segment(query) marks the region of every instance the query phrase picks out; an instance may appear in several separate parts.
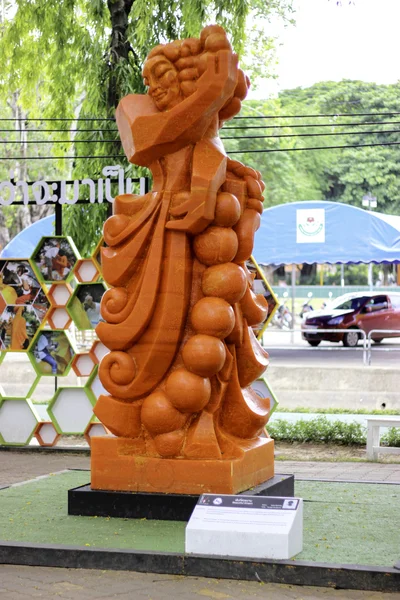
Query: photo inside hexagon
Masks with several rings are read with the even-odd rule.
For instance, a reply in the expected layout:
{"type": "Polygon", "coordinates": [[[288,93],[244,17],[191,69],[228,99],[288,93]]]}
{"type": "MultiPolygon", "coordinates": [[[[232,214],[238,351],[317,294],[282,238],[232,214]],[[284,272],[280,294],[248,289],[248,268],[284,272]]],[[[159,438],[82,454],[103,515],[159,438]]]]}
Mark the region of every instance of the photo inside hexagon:
{"type": "Polygon", "coordinates": [[[102,296],[105,292],[105,286],[101,283],[95,283],[91,284],[79,284],[76,289],[68,307],[69,312],[72,317],[77,328],[81,330],[94,329],[102,319],[100,313],[100,304],[102,296]]]}
{"type": "Polygon", "coordinates": [[[41,290],[41,286],[28,261],[28,260],[9,259],[0,261],[0,292],[7,305],[24,305],[34,303],[38,295],[41,290]]]}
{"type": "Polygon", "coordinates": [[[42,240],[32,257],[41,275],[46,282],[61,281],[66,280],[69,276],[78,258],[75,250],[71,245],[70,241],[66,238],[60,237],[47,237],[42,240]]]}
{"type": "Polygon", "coordinates": [[[41,375],[62,376],[68,373],[69,367],[73,357],[74,353],[68,338],[63,331],[41,331],[32,346],[31,353],[35,362],[37,372],[41,375]]]}
{"type": "Polygon", "coordinates": [[[24,398],[29,396],[34,385],[38,378],[37,374],[31,363],[29,353],[23,353],[5,352],[0,367],[0,392],[3,397],[10,398],[24,398]]]}
{"type": "Polygon", "coordinates": [[[50,307],[50,303],[46,295],[43,290],[40,290],[33,303],[33,307],[38,317],[40,322],[42,323],[46,316],[50,307]]]}
{"type": "Polygon", "coordinates": [[[5,308],[0,316],[0,346],[2,350],[15,351],[27,350],[40,325],[40,321],[32,305],[10,305],[5,308]]]}

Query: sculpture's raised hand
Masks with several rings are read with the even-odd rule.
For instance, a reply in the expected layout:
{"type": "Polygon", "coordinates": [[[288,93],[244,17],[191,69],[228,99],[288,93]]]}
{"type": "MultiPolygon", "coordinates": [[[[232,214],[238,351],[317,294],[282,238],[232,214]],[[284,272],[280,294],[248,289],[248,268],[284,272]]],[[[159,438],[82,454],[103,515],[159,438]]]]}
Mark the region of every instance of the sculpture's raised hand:
{"type": "Polygon", "coordinates": [[[237,81],[238,75],[238,56],[228,50],[221,50],[216,53],[207,53],[201,58],[199,68],[200,72],[205,69],[197,83],[199,91],[208,91],[216,98],[220,97],[227,100],[233,95],[237,81]]]}

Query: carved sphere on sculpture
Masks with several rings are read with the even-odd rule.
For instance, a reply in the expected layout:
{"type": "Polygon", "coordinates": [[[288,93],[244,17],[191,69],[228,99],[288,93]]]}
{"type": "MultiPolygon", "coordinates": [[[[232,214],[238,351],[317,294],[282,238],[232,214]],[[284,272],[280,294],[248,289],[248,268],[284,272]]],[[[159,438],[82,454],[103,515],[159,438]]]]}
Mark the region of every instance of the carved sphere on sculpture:
{"type": "Polygon", "coordinates": [[[214,336],[218,338],[223,339],[231,333],[235,324],[235,317],[234,312],[230,304],[221,298],[215,297],[204,297],[195,304],[191,313],[191,322],[194,329],[198,333],[214,336]]]}
{"type": "Polygon", "coordinates": [[[220,371],[224,364],[226,357],[226,352],[224,344],[218,339],[209,335],[197,334],[190,338],[186,343],[182,352],[182,357],[185,365],[188,370],[202,377],[210,377],[220,371]]]}
{"type": "Polygon", "coordinates": [[[210,226],[202,233],[194,237],[193,244],[194,253],[200,262],[208,266],[230,262],[235,256],[238,250],[238,241],[236,233],[232,229],[224,227],[210,226]]]}
{"type": "Polygon", "coordinates": [[[185,430],[178,430],[167,433],[158,435],[154,438],[154,442],[158,453],[164,458],[173,457],[180,453],[185,437],[185,430]]]}
{"type": "Polygon", "coordinates": [[[205,270],[202,277],[202,290],[205,296],[213,296],[221,298],[232,304],[239,302],[244,295],[247,287],[247,279],[244,271],[239,265],[229,262],[224,264],[212,266],[205,270]]]}
{"type": "Polygon", "coordinates": [[[182,412],[197,412],[203,409],[209,401],[211,394],[211,387],[210,380],[195,374],[183,368],[180,368],[170,374],[167,381],[166,388],[166,393],[169,399],[176,409],[182,412]]]}
{"type": "Polygon", "coordinates": [[[159,390],[149,395],[143,402],[141,413],[141,418],[144,425],[149,432],[154,435],[163,434],[182,428],[186,421],[187,417],[177,410],[169,401],[165,394],[159,390]]]}
{"type": "Polygon", "coordinates": [[[217,195],[215,213],[214,224],[223,227],[231,227],[237,223],[241,215],[241,209],[240,204],[236,196],[227,192],[222,192],[217,195]]]}

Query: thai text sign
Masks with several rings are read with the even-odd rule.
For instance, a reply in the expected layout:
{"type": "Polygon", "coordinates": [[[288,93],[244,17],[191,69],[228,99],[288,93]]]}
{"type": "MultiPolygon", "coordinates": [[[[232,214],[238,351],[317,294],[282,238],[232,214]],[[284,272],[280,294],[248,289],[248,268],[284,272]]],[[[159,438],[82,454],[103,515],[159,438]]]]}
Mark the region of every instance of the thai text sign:
{"type": "MultiPolygon", "coordinates": [[[[0,182],[0,205],[7,206],[21,200],[25,205],[33,201],[40,205],[49,203],[74,204],[80,199],[78,195],[82,194],[92,203],[113,202],[111,186],[112,182],[118,182],[118,195],[132,193],[132,183],[139,180],[125,177],[124,169],[118,165],[104,167],[102,171],[103,178],[96,180],[86,178],[69,182],[63,180],[55,182],[48,182],[44,180],[39,180],[34,182],[14,181],[12,171],[10,175],[10,180],[0,182]],[[73,189],[67,189],[68,184],[73,189]]],[[[145,194],[145,178],[140,178],[140,193],[145,194]]]]}

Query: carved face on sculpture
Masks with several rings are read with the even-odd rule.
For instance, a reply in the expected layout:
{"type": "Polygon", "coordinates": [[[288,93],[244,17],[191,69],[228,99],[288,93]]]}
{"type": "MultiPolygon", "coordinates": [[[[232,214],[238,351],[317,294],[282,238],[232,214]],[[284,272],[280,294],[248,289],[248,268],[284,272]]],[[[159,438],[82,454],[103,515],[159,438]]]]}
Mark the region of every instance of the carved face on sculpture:
{"type": "Polygon", "coordinates": [[[180,84],[177,71],[173,64],[163,55],[158,55],[148,60],[145,64],[143,72],[144,83],[148,88],[148,93],[153,99],[156,106],[160,111],[164,111],[173,107],[179,103],[183,98],[181,93],[180,84]]]}

